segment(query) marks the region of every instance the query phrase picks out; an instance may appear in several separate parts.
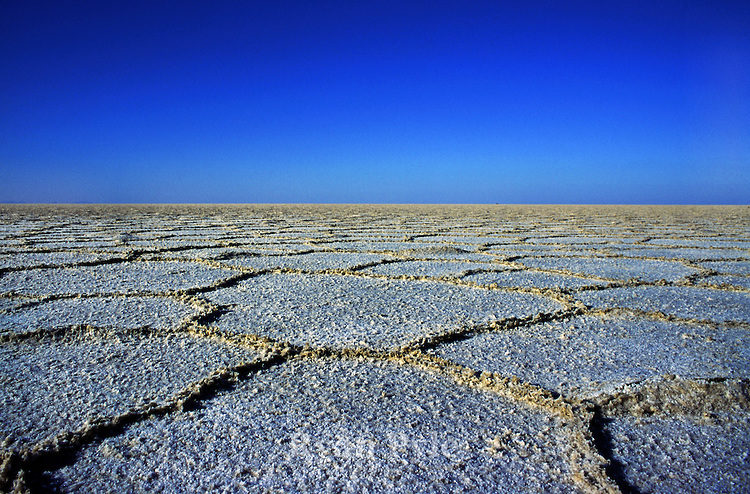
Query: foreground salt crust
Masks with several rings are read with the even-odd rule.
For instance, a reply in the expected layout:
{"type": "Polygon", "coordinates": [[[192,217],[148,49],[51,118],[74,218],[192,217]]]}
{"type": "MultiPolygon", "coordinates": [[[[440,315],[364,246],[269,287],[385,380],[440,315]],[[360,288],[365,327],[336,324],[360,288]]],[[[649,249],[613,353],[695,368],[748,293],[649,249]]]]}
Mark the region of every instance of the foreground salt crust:
{"type": "Polygon", "coordinates": [[[2,207],[0,216],[0,490],[219,490],[263,490],[420,491],[461,490],[524,492],[738,491],[748,484],[747,443],[750,414],[750,314],[747,262],[750,257],[750,208],[427,206],[300,206],[2,207]]]}
{"type": "Polygon", "coordinates": [[[714,419],[710,423],[685,416],[621,417],[610,420],[607,425],[607,433],[612,446],[613,458],[622,466],[623,474],[639,492],[693,492],[697,489],[703,492],[742,492],[750,483],[750,470],[747,466],[750,459],[750,417],[745,414],[714,419]]]}
{"type": "Polygon", "coordinates": [[[249,256],[239,256],[221,261],[227,265],[245,267],[260,270],[279,269],[284,268],[311,271],[319,271],[329,269],[351,269],[359,266],[382,261],[389,257],[375,254],[317,252],[295,255],[261,256],[257,255],[249,256]]]}
{"type": "Polygon", "coordinates": [[[676,281],[698,271],[676,262],[635,259],[611,258],[583,258],[545,257],[543,258],[524,258],[517,261],[525,266],[537,268],[563,270],[578,274],[599,276],[612,279],[627,280],[633,278],[649,281],[655,281],[663,279],[670,281],[676,281]]]}
{"type": "Polygon", "coordinates": [[[170,261],[166,262],[146,261],[147,262],[110,264],[94,266],[22,271],[13,271],[0,278],[0,290],[30,296],[107,294],[148,292],[155,293],[188,288],[203,285],[208,285],[229,277],[232,273],[225,270],[184,262],[170,261]]]}
{"type": "Polygon", "coordinates": [[[165,401],[185,387],[221,367],[226,367],[257,358],[258,353],[180,334],[167,334],[163,336],[153,333],[138,335],[120,331],[106,331],[81,327],[59,334],[49,334],[7,343],[0,347],[0,372],[3,376],[3,385],[0,389],[0,436],[4,438],[5,447],[29,446],[49,439],[64,431],[76,431],[85,425],[86,421],[102,416],[114,416],[152,401],[165,401]]]}
{"type": "Polygon", "coordinates": [[[27,301],[8,308],[4,313],[0,313],[0,334],[13,332],[19,333],[50,330],[78,325],[86,325],[98,327],[133,329],[141,328],[166,329],[174,328],[185,318],[195,313],[195,309],[180,301],[163,297],[134,297],[114,297],[68,298],[45,301],[27,301]]]}
{"type": "Polygon", "coordinates": [[[507,287],[551,289],[549,288],[566,289],[576,289],[590,286],[603,285],[607,283],[606,281],[592,279],[584,277],[571,276],[553,273],[531,271],[523,269],[508,270],[476,273],[465,276],[462,279],[469,282],[487,286],[492,285],[507,287]]]}
{"type": "Polygon", "coordinates": [[[386,363],[323,360],[319,361],[294,361],[259,373],[235,391],[213,399],[200,409],[138,424],[121,435],[85,449],[76,463],[57,472],[51,482],[71,491],[97,490],[138,491],[275,491],[408,491],[453,492],[457,490],[531,492],[572,492],[572,487],[563,481],[568,471],[565,442],[555,437],[556,419],[492,394],[460,388],[443,377],[386,363]]]}
{"type": "Polygon", "coordinates": [[[271,274],[252,278],[231,289],[220,289],[207,296],[212,302],[232,307],[215,324],[227,332],[248,332],[298,345],[345,347],[363,347],[381,349],[393,348],[461,326],[497,320],[511,316],[522,317],[544,312],[553,312],[562,308],[560,304],[548,298],[532,294],[491,291],[419,280],[389,280],[337,275],[271,274]]]}
{"type": "Polygon", "coordinates": [[[657,311],[667,315],[688,319],[713,321],[718,323],[732,321],[750,322],[750,293],[681,286],[641,286],[637,287],[622,287],[599,291],[582,292],[577,295],[583,302],[596,308],[622,307],[647,311],[657,311]]]}
{"type": "Polygon", "coordinates": [[[523,380],[563,394],[590,397],[617,386],[670,374],[691,378],[736,378],[747,377],[747,365],[750,360],[750,347],[746,329],[718,328],[708,326],[612,315],[603,317],[584,316],[526,326],[499,332],[485,333],[437,347],[431,353],[474,369],[519,377],[523,380]]]}

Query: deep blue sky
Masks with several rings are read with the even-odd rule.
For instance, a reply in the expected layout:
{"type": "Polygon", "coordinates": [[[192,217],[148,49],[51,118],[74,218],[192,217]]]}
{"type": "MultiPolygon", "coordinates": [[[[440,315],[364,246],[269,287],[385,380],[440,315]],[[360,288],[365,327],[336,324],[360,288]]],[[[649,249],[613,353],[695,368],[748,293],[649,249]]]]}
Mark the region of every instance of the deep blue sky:
{"type": "Polygon", "coordinates": [[[409,2],[218,2],[89,2],[11,0],[0,2],[0,202],[365,202],[554,203],[750,203],[750,2],[409,2]]]}

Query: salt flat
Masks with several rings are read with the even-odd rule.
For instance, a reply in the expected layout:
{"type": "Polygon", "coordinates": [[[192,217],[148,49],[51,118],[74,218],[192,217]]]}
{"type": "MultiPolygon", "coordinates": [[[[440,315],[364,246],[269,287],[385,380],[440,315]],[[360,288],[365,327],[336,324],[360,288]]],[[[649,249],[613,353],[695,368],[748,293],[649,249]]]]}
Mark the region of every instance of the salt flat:
{"type": "Polygon", "coordinates": [[[191,205],[186,206],[0,206],[0,490],[106,491],[291,491],[312,490],[404,492],[492,491],[513,492],[738,492],[750,485],[747,451],[750,422],[750,207],[728,207],[191,205]]]}

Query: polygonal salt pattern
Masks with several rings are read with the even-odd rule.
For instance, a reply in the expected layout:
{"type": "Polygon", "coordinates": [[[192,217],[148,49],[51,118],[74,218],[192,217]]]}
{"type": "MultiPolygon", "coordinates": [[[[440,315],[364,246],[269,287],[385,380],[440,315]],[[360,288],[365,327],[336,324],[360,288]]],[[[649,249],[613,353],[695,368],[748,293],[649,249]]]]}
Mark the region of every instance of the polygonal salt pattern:
{"type": "Polygon", "coordinates": [[[454,247],[439,243],[427,244],[429,243],[405,242],[383,241],[362,242],[352,241],[338,241],[334,242],[321,242],[313,244],[317,247],[329,250],[352,251],[362,252],[369,251],[377,253],[391,253],[396,252],[408,255],[414,255],[422,252],[439,251],[444,250],[450,252],[459,252],[467,250],[459,247],[454,247]]]}
{"type": "Polygon", "coordinates": [[[738,239],[730,240],[723,237],[718,237],[716,238],[694,239],[670,238],[659,238],[651,239],[647,242],[650,244],[670,246],[691,246],[705,248],[727,247],[731,248],[750,249],[750,241],[738,239]]]}
{"type": "Polygon", "coordinates": [[[457,277],[469,270],[484,269],[489,269],[494,268],[492,264],[462,262],[432,261],[401,261],[403,262],[388,263],[374,266],[361,271],[365,272],[389,276],[443,277],[457,277]]]}
{"type": "Polygon", "coordinates": [[[556,492],[577,490],[570,480],[590,482],[589,490],[600,492],[616,481],[624,491],[741,491],[748,482],[746,464],[747,403],[731,394],[746,389],[749,368],[747,262],[750,257],[750,208],[533,206],[324,206],[306,205],[10,206],[0,206],[0,463],[0,490],[11,490],[14,477],[40,490],[115,491],[327,490],[556,492]],[[563,428],[550,417],[521,405],[529,395],[508,398],[471,390],[448,378],[453,371],[485,383],[481,370],[521,378],[506,383],[536,395],[533,383],[573,399],[584,398],[600,406],[601,420],[591,422],[576,408],[563,428]],[[89,419],[115,423],[120,415],[155,398],[163,403],[197,382],[207,383],[188,408],[144,416],[125,428],[107,428],[103,437],[75,436],[73,443],[32,448],[63,431],[77,430],[89,419]],[[571,448],[570,426],[593,434],[592,451],[614,460],[608,479],[571,448]],[[216,369],[251,361],[263,354],[267,359],[221,381],[200,381],[216,369]],[[341,270],[338,275],[255,274],[250,269],[341,270]],[[510,317],[522,318],[497,326],[481,324],[510,317]],[[407,273],[435,281],[397,279],[407,273]],[[468,367],[458,370],[436,357],[468,367]],[[695,400],[704,389],[717,394],[695,400]],[[474,273],[455,280],[469,265],[474,273]],[[9,448],[21,454],[6,462],[9,448]],[[266,350],[244,352],[243,344],[266,350]]]}
{"type": "Polygon", "coordinates": [[[596,308],[624,307],[646,311],[656,311],[683,318],[720,322],[729,321],[750,322],[750,293],[745,293],[702,288],[675,286],[641,286],[637,287],[626,287],[595,291],[580,292],[574,295],[586,304],[596,308]]]}
{"type": "Polygon", "coordinates": [[[717,275],[716,275],[698,279],[697,282],[704,283],[715,286],[722,286],[737,287],[743,289],[750,290],[750,276],[717,275]]]}
{"type": "Polygon", "coordinates": [[[585,258],[589,258],[600,254],[599,250],[593,247],[580,247],[572,249],[568,246],[563,247],[557,246],[542,245],[534,246],[521,244],[520,246],[509,246],[501,248],[490,248],[486,252],[502,259],[506,259],[515,260],[519,258],[573,258],[578,257],[585,258]]]}
{"type": "MultiPolygon", "coordinates": [[[[564,245],[577,244],[585,245],[592,244],[599,244],[608,243],[607,239],[582,235],[576,236],[563,236],[551,237],[529,238],[524,241],[531,244],[560,244],[564,245]]],[[[621,239],[617,240],[621,242],[621,239]]]]}
{"type": "Polygon", "coordinates": [[[685,377],[729,377],[750,378],[750,336],[745,329],[714,328],[631,317],[606,317],[581,316],[568,320],[548,322],[506,330],[481,334],[434,348],[431,353],[476,370],[500,373],[507,376],[516,376],[523,380],[563,394],[588,397],[616,385],[668,374],[673,374],[685,377]]]}
{"type": "Polygon", "coordinates": [[[711,423],[684,416],[618,417],[607,421],[606,433],[612,448],[612,454],[628,485],[638,492],[744,492],[750,483],[750,452],[750,415],[740,415],[714,419],[711,423]]]}
{"type": "Polygon", "coordinates": [[[24,238],[20,245],[31,246],[38,249],[55,250],[103,250],[111,248],[116,248],[122,245],[122,243],[114,240],[110,241],[95,239],[88,240],[79,238],[80,239],[62,238],[55,237],[49,238],[35,238],[24,238]]]}
{"type": "Polygon", "coordinates": [[[184,335],[130,334],[126,332],[81,330],[41,338],[7,342],[0,346],[0,436],[12,447],[25,446],[51,438],[63,431],[78,430],[87,419],[120,414],[133,407],[153,401],[166,400],[192,382],[199,380],[219,368],[254,360],[260,354],[184,335]]]}
{"type": "Polygon", "coordinates": [[[155,293],[206,286],[230,277],[236,273],[195,263],[172,261],[165,262],[151,261],[143,261],[70,268],[41,269],[9,272],[0,277],[0,291],[32,296],[119,293],[148,292],[155,293]]]}
{"type": "Polygon", "coordinates": [[[222,264],[262,270],[285,268],[309,271],[318,271],[332,269],[348,270],[360,266],[381,261],[390,257],[374,254],[328,252],[315,252],[307,254],[276,256],[243,256],[222,260],[222,264]]]}
{"type": "Polygon", "coordinates": [[[555,289],[568,290],[590,286],[605,285],[607,282],[599,280],[595,280],[587,278],[564,275],[554,273],[538,272],[526,270],[504,270],[502,271],[475,273],[463,277],[462,280],[485,286],[495,285],[505,287],[555,289]]]}
{"type": "Polygon", "coordinates": [[[521,317],[562,309],[561,305],[545,297],[530,294],[488,290],[427,281],[409,281],[326,275],[271,274],[254,277],[239,284],[236,288],[218,290],[206,295],[212,302],[233,308],[215,323],[223,330],[239,333],[253,333],[302,345],[348,347],[394,348],[414,340],[469,325],[512,317],[521,317]]]}
{"type": "Polygon", "coordinates": [[[526,258],[520,259],[516,262],[532,268],[557,270],[563,270],[578,274],[594,276],[613,279],[624,280],[635,278],[647,281],[655,281],[659,280],[676,281],[697,272],[698,271],[677,262],[650,260],[615,258],[567,258],[546,257],[542,258],[526,258]]]}
{"type": "Polygon", "coordinates": [[[260,253],[278,254],[291,253],[295,253],[312,250],[316,248],[314,245],[301,243],[279,242],[251,242],[244,245],[244,248],[260,253]]]}
{"type": "Polygon", "coordinates": [[[416,240],[420,242],[443,242],[453,244],[466,244],[469,246],[487,244],[512,244],[518,242],[518,237],[505,237],[477,235],[468,235],[460,236],[448,234],[446,235],[429,235],[420,237],[416,240]]]}
{"type": "Polygon", "coordinates": [[[12,254],[6,253],[0,254],[0,268],[11,268],[43,266],[66,264],[74,264],[78,263],[98,261],[112,257],[111,255],[102,253],[80,252],[26,252],[12,254]]]}
{"type": "Polygon", "coordinates": [[[673,259],[685,259],[691,261],[713,259],[737,259],[750,258],[750,254],[746,250],[734,249],[709,249],[687,248],[668,248],[646,247],[641,248],[631,247],[623,248],[610,248],[611,252],[618,255],[626,257],[643,257],[673,259]]]}
{"type": "Polygon", "coordinates": [[[0,314],[0,333],[20,333],[38,330],[47,330],[76,325],[89,325],[99,327],[134,329],[138,328],[169,329],[177,327],[183,319],[193,314],[195,309],[186,304],[172,299],[160,297],[115,297],[107,298],[94,297],[53,300],[35,304],[19,309],[11,310],[0,314]]]}
{"type": "Polygon", "coordinates": [[[413,248],[398,251],[398,255],[403,258],[410,259],[450,260],[472,261],[481,262],[493,262],[498,258],[490,254],[466,250],[460,247],[454,246],[444,246],[433,247],[413,248]]]}
{"type": "Polygon", "coordinates": [[[707,261],[699,263],[703,266],[722,274],[750,275],[750,261],[707,261]]]}
{"type": "Polygon", "coordinates": [[[26,299],[4,298],[0,298],[0,314],[4,312],[12,310],[17,308],[30,301],[26,299]]]}
{"type": "Polygon", "coordinates": [[[202,409],[138,423],[118,436],[87,446],[73,464],[56,471],[49,483],[63,490],[171,491],[294,491],[399,492],[421,490],[436,492],[474,491],[531,492],[575,492],[566,480],[569,470],[565,441],[554,436],[555,418],[492,394],[463,388],[440,376],[388,363],[326,360],[318,362],[291,362],[260,372],[236,390],[208,401],[202,409]]]}

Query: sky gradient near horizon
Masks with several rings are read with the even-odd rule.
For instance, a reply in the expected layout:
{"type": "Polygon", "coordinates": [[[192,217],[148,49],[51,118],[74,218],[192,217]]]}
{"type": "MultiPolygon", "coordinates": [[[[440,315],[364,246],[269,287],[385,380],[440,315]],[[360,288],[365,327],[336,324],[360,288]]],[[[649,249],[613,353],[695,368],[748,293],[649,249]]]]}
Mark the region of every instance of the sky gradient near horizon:
{"type": "Polygon", "coordinates": [[[750,202],[750,2],[542,2],[386,2],[59,2],[7,1],[0,6],[0,202],[156,202],[539,203],[715,203],[746,204],[750,202]]]}

